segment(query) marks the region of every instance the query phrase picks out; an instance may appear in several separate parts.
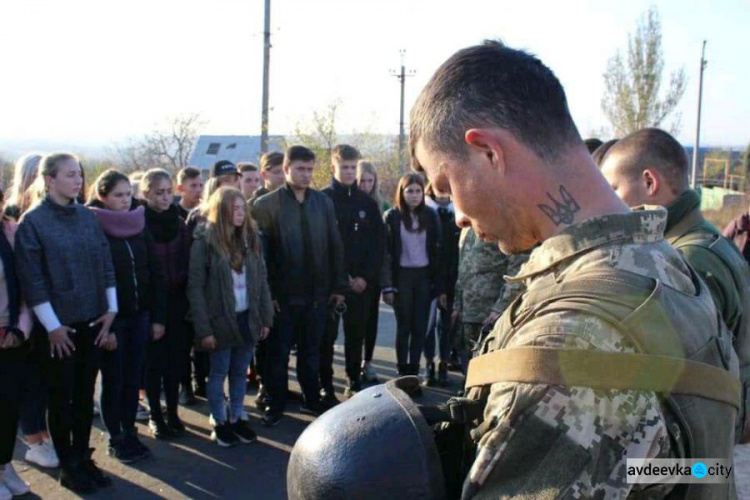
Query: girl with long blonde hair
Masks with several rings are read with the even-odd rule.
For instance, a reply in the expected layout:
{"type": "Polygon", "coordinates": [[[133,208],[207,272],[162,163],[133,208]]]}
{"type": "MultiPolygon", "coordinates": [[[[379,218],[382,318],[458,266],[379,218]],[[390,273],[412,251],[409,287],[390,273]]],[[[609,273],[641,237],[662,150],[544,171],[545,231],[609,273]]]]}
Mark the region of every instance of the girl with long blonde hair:
{"type": "Polygon", "coordinates": [[[191,251],[188,291],[192,318],[199,347],[208,351],[210,356],[210,370],[207,388],[207,395],[212,417],[215,422],[212,438],[219,446],[228,447],[240,442],[249,443],[256,440],[256,434],[242,418],[246,383],[246,374],[256,343],[266,338],[273,320],[273,308],[259,236],[242,193],[237,188],[221,187],[210,196],[201,209],[205,222],[197,226],[191,251]],[[229,412],[225,404],[223,387],[227,375],[229,379],[229,412]]]}

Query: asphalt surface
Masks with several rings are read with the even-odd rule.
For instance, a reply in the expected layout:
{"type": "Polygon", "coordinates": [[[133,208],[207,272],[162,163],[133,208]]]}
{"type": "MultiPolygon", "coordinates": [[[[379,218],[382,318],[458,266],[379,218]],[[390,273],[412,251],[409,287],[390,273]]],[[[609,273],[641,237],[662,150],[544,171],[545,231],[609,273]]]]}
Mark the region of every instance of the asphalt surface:
{"type": "MultiPolygon", "coordinates": [[[[254,406],[255,391],[248,391],[245,403],[253,427],[259,435],[258,442],[227,449],[220,448],[210,441],[209,409],[205,400],[200,399],[196,406],[181,409],[181,416],[188,430],[187,436],[171,441],[157,441],[150,437],[147,426],[138,423],[142,441],[152,450],[152,457],[127,466],[109,458],[106,453],[107,441],[101,421],[96,419],[90,446],[97,448],[94,457],[98,465],[114,479],[114,486],[89,496],[93,498],[121,499],[180,498],[210,499],[225,498],[286,499],[286,470],[289,456],[295,441],[313,418],[300,413],[298,402],[288,404],[287,413],[278,426],[269,429],[259,425],[260,414],[254,406]]],[[[57,472],[40,469],[23,461],[26,446],[18,439],[14,464],[21,477],[32,484],[32,494],[23,498],[67,499],[80,498],[57,485],[57,472]]],[[[394,343],[395,335],[395,320],[390,308],[382,305],[378,343],[373,364],[383,380],[396,376],[394,343]]],[[[735,463],[739,498],[750,498],[750,445],[736,447],[735,463]]],[[[335,363],[335,385],[340,398],[343,391],[345,382],[343,349],[341,333],[336,346],[335,363]]],[[[451,372],[451,386],[446,389],[429,389],[424,398],[431,401],[445,400],[460,387],[461,379],[451,372]]],[[[290,389],[299,391],[292,369],[290,376],[290,389]]]]}

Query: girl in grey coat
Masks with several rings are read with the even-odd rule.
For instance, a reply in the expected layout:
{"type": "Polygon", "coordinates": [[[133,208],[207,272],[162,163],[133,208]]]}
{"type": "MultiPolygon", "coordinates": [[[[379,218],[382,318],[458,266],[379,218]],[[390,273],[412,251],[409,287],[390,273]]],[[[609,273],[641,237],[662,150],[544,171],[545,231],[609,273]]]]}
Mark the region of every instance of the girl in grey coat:
{"type": "Polygon", "coordinates": [[[196,228],[191,253],[187,293],[199,348],[208,350],[210,354],[210,371],[207,389],[208,401],[215,425],[211,438],[223,447],[233,446],[239,442],[250,443],[256,439],[255,433],[241,418],[245,393],[245,377],[255,344],[267,336],[273,320],[273,311],[260,240],[241,192],[233,188],[220,188],[210,197],[203,210],[206,222],[196,228]],[[227,375],[229,379],[229,414],[225,405],[223,387],[227,375]]]}

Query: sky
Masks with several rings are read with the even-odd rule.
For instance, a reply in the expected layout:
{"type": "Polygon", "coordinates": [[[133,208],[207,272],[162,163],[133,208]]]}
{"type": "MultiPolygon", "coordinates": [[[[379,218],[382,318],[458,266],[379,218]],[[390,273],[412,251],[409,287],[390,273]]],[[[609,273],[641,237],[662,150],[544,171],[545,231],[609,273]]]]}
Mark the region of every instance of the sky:
{"type": "MultiPolygon", "coordinates": [[[[678,139],[688,146],[694,141],[701,42],[707,43],[701,145],[745,147],[750,137],[750,66],[747,53],[750,48],[750,0],[679,1],[539,0],[272,0],[271,107],[270,134],[290,134],[297,124],[309,123],[314,110],[323,111],[330,103],[339,101],[339,133],[363,131],[398,134],[400,86],[391,72],[400,69],[400,50],[405,50],[405,66],[415,74],[406,80],[406,117],[418,93],[438,66],[455,51],[488,38],[501,38],[507,45],[532,51],[556,73],[565,88],[573,117],[584,137],[608,125],[600,107],[606,61],[619,49],[624,50],[639,17],[655,4],[661,14],[666,82],[670,71],[684,66],[688,79],[686,91],[678,110],[682,120],[678,139]]],[[[211,134],[260,135],[264,0],[1,0],[0,11],[0,152],[16,144],[49,141],[61,144],[107,145],[148,132],[169,117],[183,113],[199,113],[206,123],[201,132],[211,134]]]]}

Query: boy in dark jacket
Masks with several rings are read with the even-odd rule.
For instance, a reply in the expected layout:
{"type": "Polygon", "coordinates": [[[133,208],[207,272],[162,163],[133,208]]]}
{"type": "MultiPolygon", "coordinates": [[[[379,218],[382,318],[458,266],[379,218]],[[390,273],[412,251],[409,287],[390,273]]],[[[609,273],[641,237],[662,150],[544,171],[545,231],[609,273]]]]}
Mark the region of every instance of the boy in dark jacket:
{"type": "Polygon", "coordinates": [[[298,348],[297,374],[303,393],[304,401],[301,410],[318,416],[321,412],[319,374],[320,350],[328,304],[338,307],[343,303],[348,284],[343,268],[344,254],[332,201],[326,196],[310,188],[315,162],[315,154],[303,146],[293,146],[286,151],[283,166],[287,181],[285,186],[258,199],[254,207],[253,214],[265,239],[268,252],[267,264],[272,296],[279,317],[278,331],[268,339],[265,382],[271,401],[261,422],[267,426],[277,425],[283,413],[287,397],[288,376],[287,369],[291,346],[296,341],[298,348]]]}
{"type": "Polygon", "coordinates": [[[354,147],[347,145],[337,145],[333,153],[331,170],[334,177],[330,185],[322,191],[333,200],[339,230],[344,247],[344,267],[348,275],[350,289],[346,297],[346,313],[342,315],[333,310],[328,314],[325,333],[321,346],[320,376],[324,403],[334,404],[338,402],[333,389],[333,362],[334,344],[338,334],[339,320],[343,316],[344,322],[346,371],[348,382],[345,394],[348,398],[361,389],[361,373],[362,351],[366,325],[370,314],[379,312],[370,310],[371,294],[379,295],[380,290],[375,288],[382,263],[384,228],[377,204],[372,198],[357,188],[356,181],[357,163],[361,156],[354,147]]]}

